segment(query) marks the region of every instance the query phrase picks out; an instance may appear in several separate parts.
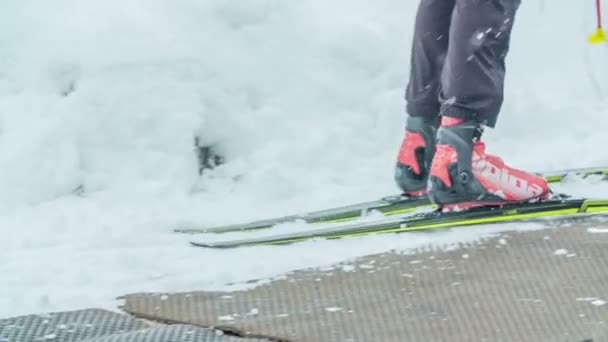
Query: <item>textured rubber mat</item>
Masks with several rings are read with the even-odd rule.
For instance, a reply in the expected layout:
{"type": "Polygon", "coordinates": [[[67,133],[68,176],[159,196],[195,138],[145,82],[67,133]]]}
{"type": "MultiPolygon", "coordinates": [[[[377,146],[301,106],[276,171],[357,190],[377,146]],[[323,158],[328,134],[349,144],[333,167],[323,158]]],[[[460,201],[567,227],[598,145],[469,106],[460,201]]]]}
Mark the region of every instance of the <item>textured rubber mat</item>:
{"type": "Polygon", "coordinates": [[[161,325],[145,329],[118,334],[109,335],[81,341],[82,342],[237,342],[241,341],[246,342],[250,342],[254,341],[259,342],[267,340],[249,339],[244,339],[236,337],[232,337],[224,335],[213,330],[195,327],[191,325],[161,325]]]}
{"type": "Polygon", "coordinates": [[[23,316],[0,320],[0,341],[20,342],[41,341],[60,341],[65,342],[80,341],[101,336],[146,328],[148,324],[128,316],[103,310],[93,309],[75,311],[23,316]]]}
{"type": "MultiPolygon", "coordinates": [[[[247,291],[225,293],[212,292],[133,294],[125,297],[124,309],[134,315],[163,320],[185,322],[203,326],[230,327],[241,334],[270,335],[293,341],[515,341],[608,341],[608,235],[577,222],[565,226],[536,231],[508,233],[476,244],[459,246],[450,250],[423,250],[411,255],[389,253],[364,257],[350,264],[337,265],[331,269],[297,271],[284,278],[247,291]]],[[[607,224],[595,222],[593,227],[600,227],[607,224]]]]}
{"type": "Polygon", "coordinates": [[[140,320],[126,315],[97,309],[88,309],[78,311],[62,312],[38,315],[30,315],[0,320],[0,342],[7,342],[148,342],[260,342],[264,340],[243,339],[224,335],[216,330],[197,327],[190,325],[151,325],[140,320]]]}

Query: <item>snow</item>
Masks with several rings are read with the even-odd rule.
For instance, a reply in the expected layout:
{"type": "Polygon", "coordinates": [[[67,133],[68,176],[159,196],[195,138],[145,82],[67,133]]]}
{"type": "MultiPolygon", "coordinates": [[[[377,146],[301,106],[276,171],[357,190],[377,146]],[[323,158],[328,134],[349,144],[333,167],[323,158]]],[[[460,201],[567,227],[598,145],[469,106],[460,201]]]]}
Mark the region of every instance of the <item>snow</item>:
{"type": "Polygon", "coordinates": [[[596,228],[589,228],[588,227],[587,232],[591,233],[600,234],[608,233],[608,229],[596,228]]]}
{"type": "Polygon", "coordinates": [[[568,254],[568,250],[564,249],[560,249],[556,250],[553,254],[557,256],[566,255],[568,254]]]}
{"type": "Polygon", "coordinates": [[[584,301],[589,303],[595,306],[602,306],[608,303],[607,301],[600,299],[596,297],[586,297],[582,298],[578,298],[575,300],[580,301],[584,301]]]}
{"type": "MultiPolygon", "coordinates": [[[[324,267],[364,255],[392,250],[409,252],[426,245],[453,247],[511,229],[536,229],[537,225],[482,226],[433,234],[390,235],[220,251],[190,248],[186,242],[193,237],[173,234],[170,228],[188,224],[227,224],[340,205],[396,193],[391,172],[404,124],[402,96],[408,73],[415,2],[390,0],[307,0],[295,2],[256,0],[240,3],[215,0],[52,1],[23,0],[6,3],[0,13],[0,142],[0,229],[3,234],[0,258],[0,317],[90,307],[116,308],[116,297],[130,292],[240,289],[250,279],[272,279],[303,267],[324,267]],[[229,162],[199,179],[191,141],[199,134],[205,143],[218,144],[229,162]]],[[[504,110],[496,130],[487,130],[488,151],[501,155],[513,165],[538,170],[608,164],[608,156],[597,148],[608,141],[604,128],[608,126],[608,48],[586,44],[586,37],[593,29],[593,7],[587,3],[556,0],[546,7],[539,3],[522,3],[509,58],[504,110]]],[[[579,181],[559,188],[581,195],[606,196],[608,186],[590,180],[583,187],[579,181]]]]}
{"type": "Polygon", "coordinates": [[[221,321],[233,321],[235,318],[231,315],[224,315],[226,316],[221,316],[217,318],[221,321]]]}
{"type": "Polygon", "coordinates": [[[342,267],[342,271],[347,272],[351,272],[355,270],[355,267],[351,265],[343,265],[342,267]]]}

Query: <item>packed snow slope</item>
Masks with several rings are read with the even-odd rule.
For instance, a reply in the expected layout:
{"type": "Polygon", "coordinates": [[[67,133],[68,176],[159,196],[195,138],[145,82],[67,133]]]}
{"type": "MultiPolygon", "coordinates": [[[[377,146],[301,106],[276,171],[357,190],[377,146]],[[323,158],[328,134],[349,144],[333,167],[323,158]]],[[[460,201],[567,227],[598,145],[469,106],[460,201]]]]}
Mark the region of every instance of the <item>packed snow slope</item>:
{"type": "MultiPolygon", "coordinates": [[[[172,226],[189,223],[224,224],[339,205],[396,193],[391,174],[405,120],[403,94],[408,75],[411,37],[417,1],[385,0],[219,1],[172,0],[4,1],[0,6],[0,230],[0,317],[93,306],[113,308],[115,297],[128,292],[226,289],[225,284],[274,277],[301,267],[325,266],[361,255],[395,249],[406,250],[429,243],[444,244],[473,240],[498,228],[484,227],[433,234],[372,237],[224,251],[189,248],[188,237],[171,233],[172,226]],[[201,178],[197,175],[192,143],[196,134],[207,144],[217,144],[228,163],[201,178]]],[[[593,0],[524,1],[516,22],[508,66],[505,106],[496,129],[485,134],[489,151],[501,155],[512,165],[535,170],[608,164],[608,69],[606,45],[588,45],[586,38],[594,29],[593,0]]],[[[570,188],[584,195],[608,196],[608,188],[599,184],[586,184],[570,188]]]]}

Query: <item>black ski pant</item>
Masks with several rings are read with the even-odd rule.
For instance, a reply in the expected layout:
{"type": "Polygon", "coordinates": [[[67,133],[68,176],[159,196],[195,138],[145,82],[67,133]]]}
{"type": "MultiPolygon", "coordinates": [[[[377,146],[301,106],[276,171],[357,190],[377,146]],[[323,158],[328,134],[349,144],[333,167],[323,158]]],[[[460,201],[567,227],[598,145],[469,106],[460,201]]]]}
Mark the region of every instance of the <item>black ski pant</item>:
{"type": "Polygon", "coordinates": [[[410,76],[405,95],[408,115],[415,117],[434,117],[441,115],[477,121],[490,127],[494,127],[503,102],[503,96],[505,73],[505,59],[508,51],[513,21],[521,0],[421,0],[419,6],[416,18],[411,58],[411,67],[410,76]]]}

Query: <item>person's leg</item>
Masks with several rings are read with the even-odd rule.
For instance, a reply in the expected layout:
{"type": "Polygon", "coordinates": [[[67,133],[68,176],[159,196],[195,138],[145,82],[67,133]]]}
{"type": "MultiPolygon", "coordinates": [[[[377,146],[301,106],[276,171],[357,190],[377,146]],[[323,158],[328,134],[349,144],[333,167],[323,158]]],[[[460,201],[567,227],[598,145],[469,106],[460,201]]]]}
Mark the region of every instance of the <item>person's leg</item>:
{"type": "Polygon", "coordinates": [[[405,95],[406,103],[406,112],[411,117],[437,118],[440,107],[439,97],[441,85],[441,74],[448,49],[450,29],[455,0],[421,0],[416,15],[410,62],[410,73],[405,95]]]}
{"type": "Polygon", "coordinates": [[[441,115],[477,121],[489,127],[494,127],[503,102],[503,97],[505,74],[505,61],[509,48],[512,28],[517,10],[520,4],[520,0],[456,0],[450,31],[450,41],[446,59],[441,78],[441,115]]]}
{"type": "Polygon", "coordinates": [[[406,123],[406,131],[398,154],[395,175],[395,180],[404,193],[410,195],[421,195],[425,193],[430,165],[435,149],[435,138],[440,107],[439,98],[441,72],[448,47],[450,23],[455,0],[421,0],[418,9],[416,17],[410,63],[410,77],[405,93],[407,118],[406,123]]]}
{"type": "Polygon", "coordinates": [[[497,204],[547,198],[548,194],[547,182],[539,176],[509,167],[499,158],[485,153],[485,145],[480,141],[483,125],[494,126],[503,101],[503,88],[505,73],[505,58],[508,50],[511,30],[519,0],[456,0],[450,33],[450,43],[442,77],[442,121],[437,133],[437,145],[430,172],[427,188],[430,200],[443,207],[467,207],[472,205],[497,204]]]}

